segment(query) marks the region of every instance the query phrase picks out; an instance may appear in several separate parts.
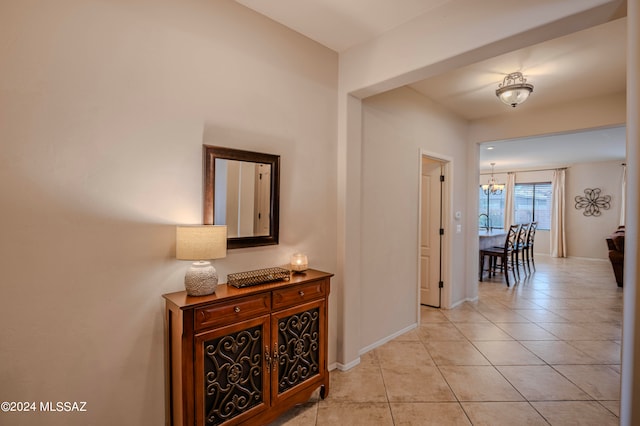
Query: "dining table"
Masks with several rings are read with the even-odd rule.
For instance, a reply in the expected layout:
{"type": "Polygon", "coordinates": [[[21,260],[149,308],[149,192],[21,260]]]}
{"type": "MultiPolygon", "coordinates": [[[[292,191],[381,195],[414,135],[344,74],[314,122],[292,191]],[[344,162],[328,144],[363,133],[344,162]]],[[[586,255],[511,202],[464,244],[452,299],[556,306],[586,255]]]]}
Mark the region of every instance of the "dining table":
{"type": "Polygon", "coordinates": [[[481,250],[493,247],[503,247],[507,233],[502,229],[481,229],[478,234],[479,236],[479,249],[481,250]]]}
{"type": "MultiPolygon", "coordinates": [[[[479,241],[479,251],[480,257],[483,250],[494,247],[504,247],[506,237],[507,233],[502,229],[482,229],[478,231],[479,241]]],[[[479,271],[479,280],[482,281],[483,277],[483,259],[479,258],[479,262],[480,266],[479,271]]]]}

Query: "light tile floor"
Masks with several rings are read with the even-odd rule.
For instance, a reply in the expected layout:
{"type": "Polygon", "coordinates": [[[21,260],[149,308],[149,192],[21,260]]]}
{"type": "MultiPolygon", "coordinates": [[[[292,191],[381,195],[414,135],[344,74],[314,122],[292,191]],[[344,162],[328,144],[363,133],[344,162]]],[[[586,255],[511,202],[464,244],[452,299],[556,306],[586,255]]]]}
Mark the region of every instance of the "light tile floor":
{"type": "Polygon", "coordinates": [[[537,260],[537,270],[526,279],[508,289],[499,277],[479,283],[479,301],[465,303],[451,310],[422,307],[419,327],[363,355],[360,364],[348,371],[332,371],[329,395],[324,401],[315,396],[307,403],[297,406],[272,425],[550,425],[617,425],[619,421],[620,348],[622,311],[622,289],[617,288],[609,262],[541,257],[537,260]]]}

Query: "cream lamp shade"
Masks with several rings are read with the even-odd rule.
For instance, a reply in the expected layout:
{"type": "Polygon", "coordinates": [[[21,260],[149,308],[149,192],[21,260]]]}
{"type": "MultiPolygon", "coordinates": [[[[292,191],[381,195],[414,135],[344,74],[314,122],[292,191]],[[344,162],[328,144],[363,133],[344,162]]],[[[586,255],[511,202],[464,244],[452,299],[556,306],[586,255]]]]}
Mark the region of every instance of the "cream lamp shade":
{"type": "Polygon", "coordinates": [[[176,258],[180,260],[191,260],[195,261],[187,271],[185,277],[185,288],[189,296],[201,296],[214,293],[218,283],[218,276],[216,270],[208,260],[226,257],[227,237],[227,226],[201,225],[194,226],[176,226],[176,258]]]}

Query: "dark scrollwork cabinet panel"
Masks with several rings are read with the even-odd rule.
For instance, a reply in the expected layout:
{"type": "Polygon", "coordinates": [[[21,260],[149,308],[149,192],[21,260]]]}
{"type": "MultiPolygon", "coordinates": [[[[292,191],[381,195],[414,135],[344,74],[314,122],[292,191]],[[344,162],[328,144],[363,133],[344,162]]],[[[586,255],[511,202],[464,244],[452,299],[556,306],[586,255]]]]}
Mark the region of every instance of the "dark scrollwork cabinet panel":
{"type": "Polygon", "coordinates": [[[266,424],[296,404],[307,401],[318,387],[323,398],[328,394],[329,380],[327,366],[327,304],[332,274],[311,270],[304,274],[294,274],[288,282],[266,284],[241,289],[220,285],[213,296],[189,297],[184,291],[163,295],[166,300],[167,425],[266,424]]]}
{"type": "Polygon", "coordinates": [[[321,325],[323,323],[324,301],[319,301],[300,308],[295,308],[277,313],[273,315],[272,324],[273,333],[277,333],[277,378],[276,386],[273,390],[276,400],[297,386],[311,381],[318,380],[324,375],[324,361],[321,349],[320,335],[321,325]]]}
{"type": "Polygon", "coordinates": [[[217,425],[236,418],[240,420],[242,416],[247,417],[267,408],[269,389],[269,375],[265,374],[264,349],[270,342],[268,333],[269,315],[260,318],[196,336],[196,384],[196,410],[197,424],[217,425]]]}

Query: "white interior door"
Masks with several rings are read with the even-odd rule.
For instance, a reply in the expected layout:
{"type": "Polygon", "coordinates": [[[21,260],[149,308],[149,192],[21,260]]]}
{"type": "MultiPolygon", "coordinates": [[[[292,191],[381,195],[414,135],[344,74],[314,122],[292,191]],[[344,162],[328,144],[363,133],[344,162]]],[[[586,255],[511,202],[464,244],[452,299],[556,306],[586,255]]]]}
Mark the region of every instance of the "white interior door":
{"type": "Polygon", "coordinates": [[[443,163],[423,156],[421,195],[421,224],[420,247],[421,270],[420,285],[420,304],[440,307],[440,289],[439,284],[441,280],[441,237],[440,233],[442,208],[442,183],[440,178],[443,174],[443,163]]]}
{"type": "Polygon", "coordinates": [[[255,183],[254,224],[254,236],[260,236],[269,235],[270,231],[270,193],[271,171],[271,166],[268,164],[263,164],[261,163],[256,165],[255,183]]]}

